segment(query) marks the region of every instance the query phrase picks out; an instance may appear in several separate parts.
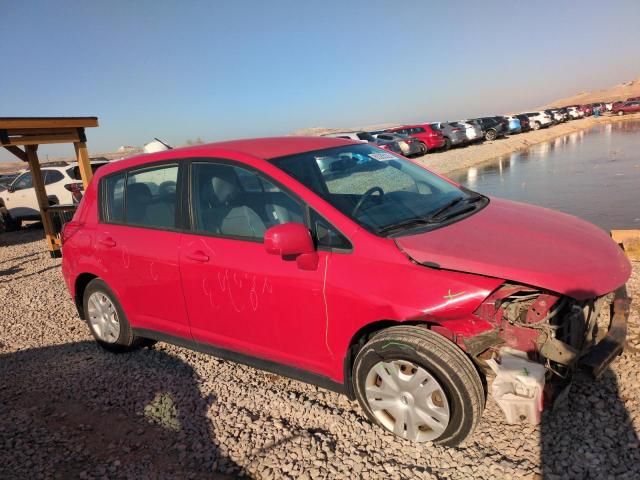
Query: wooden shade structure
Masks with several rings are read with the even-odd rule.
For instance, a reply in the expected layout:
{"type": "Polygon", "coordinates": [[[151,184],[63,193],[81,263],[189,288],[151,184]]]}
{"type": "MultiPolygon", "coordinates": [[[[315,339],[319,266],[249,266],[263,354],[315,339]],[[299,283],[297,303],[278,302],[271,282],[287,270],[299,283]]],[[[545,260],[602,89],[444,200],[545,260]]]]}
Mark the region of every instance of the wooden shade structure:
{"type": "Polygon", "coordinates": [[[52,218],[49,211],[50,207],[41,172],[39,159],[37,154],[38,146],[44,144],[70,143],[74,145],[76,157],[83,184],[86,188],[92,178],[92,172],[86,144],[85,128],[98,126],[98,117],[0,117],[0,145],[9,151],[21,160],[28,163],[31,173],[47,241],[52,256],[60,256],[60,239],[54,230],[52,218]]]}

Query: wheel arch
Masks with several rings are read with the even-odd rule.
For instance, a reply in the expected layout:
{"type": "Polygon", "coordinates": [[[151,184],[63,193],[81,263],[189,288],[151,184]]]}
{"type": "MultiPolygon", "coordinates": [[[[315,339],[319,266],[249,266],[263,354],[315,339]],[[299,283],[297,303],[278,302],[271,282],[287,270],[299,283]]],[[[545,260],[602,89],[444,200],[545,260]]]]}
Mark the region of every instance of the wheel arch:
{"type": "Polygon", "coordinates": [[[351,400],[355,400],[356,398],[353,388],[352,376],[353,370],[353,363],[359,351],[373,335],[392,326],[409,325],[420,326],[429,329],[439,324],[434,322],[420,321],[379,320],[367,324],[360,328],[352,337],[347,348],[343,362],[343,372],[344,390],[347,396],[351,400]]]}
{"type": "Polygon", "coordinates": [[[88,284],[94,279],[99,278],[99,276],[88,272],[84,272],[77,277],[74,283],[74,302],[79,315],[81,319],[85,320],[85,315],[83,301],[84,293],[88,284]]]}

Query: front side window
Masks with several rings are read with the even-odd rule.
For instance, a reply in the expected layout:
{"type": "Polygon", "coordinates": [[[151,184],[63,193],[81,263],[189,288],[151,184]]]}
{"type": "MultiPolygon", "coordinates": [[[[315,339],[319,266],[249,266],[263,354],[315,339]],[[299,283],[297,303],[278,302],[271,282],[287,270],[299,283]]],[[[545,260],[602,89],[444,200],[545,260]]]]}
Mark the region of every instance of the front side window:
{"type": "Polygon", "coordinates": [[[195,231],[209,234],[262,241],[265,230],[274,225],[291,222],[304,223],[304,212],[299,203],[263,176],[251,170],[223,163],[197,162],[191,165],[191,207],[193,227],[195,231]]]}
{"type": "Polygon", "coordinates": [[[30,172],[26,172],[15,180],[11,187],[15,190],[20,190],[29,188],[33,188],[32,176],[30,172]]]}
{"type": "Polygon", "coordinates": [[[369,145],[362,144],[334,148],[273,159],[272,162],[350,218],[369,230],[381,234],[385,234],[400,224],[418,223],[427,224],[437,223],[431,216],[440,217],[442,209],[465,207],[466,211],[476,208],[466,202],[473,202],[478,196],[463,190],[407,160],[369,145]]]}

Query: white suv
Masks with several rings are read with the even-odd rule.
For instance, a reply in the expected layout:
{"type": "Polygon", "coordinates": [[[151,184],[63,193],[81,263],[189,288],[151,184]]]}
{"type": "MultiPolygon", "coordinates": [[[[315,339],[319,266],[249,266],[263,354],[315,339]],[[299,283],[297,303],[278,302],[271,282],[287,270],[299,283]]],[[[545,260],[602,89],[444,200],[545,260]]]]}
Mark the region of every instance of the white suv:
{"type": "Polygon", "coordinates": [[[543,111],[534,112],[526,113],[525,114],[530,120],[531,129],[536,130],[552,125],[553,121],[550,115],[543,111]]]}
{"type": "MultiPolygon", "coordinates": [[[[24,171],[10,184],[6,190],[0,191],[0,206],[3,202],[6,209],[2,209],[2,215],[10,217],[5,219],[5,222],[14,222],[18,227],[23,220],[40,220],[39,208],[33,182],[31,171],[24,171]]],[[[74,162],[60,166],[51,166],[43,165],[41,171],[50,205],[77,204],[82,197],[83,188],[78,163],[74,162]]],[[[103,161],[91,161],[91,167],[93,171],[109,162],[103,161]]]]}

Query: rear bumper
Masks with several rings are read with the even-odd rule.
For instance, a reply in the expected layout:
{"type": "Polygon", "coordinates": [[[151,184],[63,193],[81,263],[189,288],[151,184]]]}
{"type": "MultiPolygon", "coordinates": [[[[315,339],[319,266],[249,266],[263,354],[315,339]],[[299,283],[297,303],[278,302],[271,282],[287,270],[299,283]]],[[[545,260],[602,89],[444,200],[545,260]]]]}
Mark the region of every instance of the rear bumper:
{"type": "Polygon", "coordinates": [[[611,317],[609,329],[607,335],[586,354],[578,362],[579,367],[589,373],[595,378],[600,377],[612,362],[622,353],[626,341],[627,329],[627,325],[630,309],[631,298],[628,297],[624,284],[616,290],[613,302],[610,307],[611,309],[611,317]]]}

